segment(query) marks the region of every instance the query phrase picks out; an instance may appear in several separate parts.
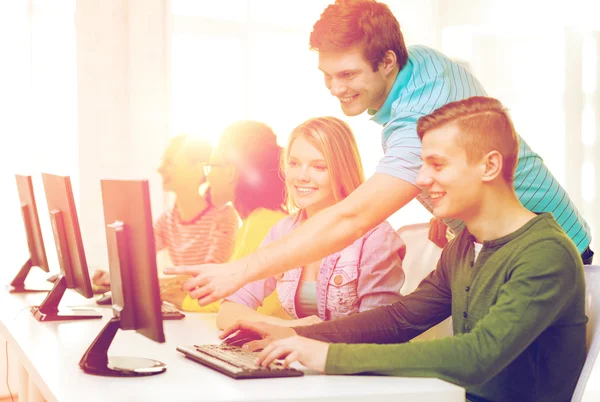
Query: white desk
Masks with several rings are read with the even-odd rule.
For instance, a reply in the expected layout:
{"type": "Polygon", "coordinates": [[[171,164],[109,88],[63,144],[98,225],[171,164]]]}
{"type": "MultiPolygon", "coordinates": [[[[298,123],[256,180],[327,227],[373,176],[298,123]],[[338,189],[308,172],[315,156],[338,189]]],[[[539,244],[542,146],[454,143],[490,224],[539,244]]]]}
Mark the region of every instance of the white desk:
{"type": "MultiPolygon", "coordinates": [[[[327,376],[307,373],[304,377],[275,379],[234,380],[185,358],[175,350],[175,346],[218,342],[214,314],[188,314],[184,320],[163,322],[167,343],[158,344],[133,331],[118,331],[108,354],[139,356],[157,359],[169,365],[166,372],[155,376],[132,378],[101,377],[86,374],[77,366],[81,356],[112,315],[112,310],[105,307],[97,307],[104,315],[103,319],[62,322],[37,322],[26,307],[40,303],[45,294],[13,295],[0,290],[0,335],[6,339],[19,357],[19,362],[11,362],[11,370],[20,370],[19,402],[48,400],[65,402],[98,401],[309,401],[347,402],[371,400],[382,401],[464,401],[465,393],[462,388],[437,379],[406,378],[371,376],[327,376]]],[[[87,300],[68,290],[62,303],[66,305],[94,305],[94,300],[87,300]]]]}

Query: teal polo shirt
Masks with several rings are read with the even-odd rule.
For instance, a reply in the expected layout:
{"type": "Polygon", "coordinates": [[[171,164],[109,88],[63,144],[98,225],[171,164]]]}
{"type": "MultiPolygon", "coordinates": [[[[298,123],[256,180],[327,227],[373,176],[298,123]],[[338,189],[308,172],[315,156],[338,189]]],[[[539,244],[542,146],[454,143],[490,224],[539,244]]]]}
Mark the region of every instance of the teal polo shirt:
{"type": "MultiPolygon", "coordinates": [[[[462,65],[453,61],[441,53],[425,46],[410,46],[408,50],[409,58],[405,67],[400,71],[386,100],[378,111],[369,110],[373,121],[383,126],[382,143],[384,154],[375,171],[392,176],[414,185],[417,174],[422,165],[421,154],[421,143],[416,131],[417,122],[419,118],[428,114],[448,103],[474,96],[487,96],[483,87],[471,73],[462,65]]],[[[547,168],[542,158],[530,148],[523,138],[519,136],[520,145],[514,183],[514,189],[523,206],[536,213],[551,212],[558,223],[573,241],[581,254],[589,245],[591,240],[591,230],[564,189],[547,168]]],[[[431,212],[432,208],[430,195],[425,189],[417,197],[418,201],[431,212]]],[[[461,230],[464,224],[461,220],[446,220],[447,225],[455,232],[461,230]]]]}

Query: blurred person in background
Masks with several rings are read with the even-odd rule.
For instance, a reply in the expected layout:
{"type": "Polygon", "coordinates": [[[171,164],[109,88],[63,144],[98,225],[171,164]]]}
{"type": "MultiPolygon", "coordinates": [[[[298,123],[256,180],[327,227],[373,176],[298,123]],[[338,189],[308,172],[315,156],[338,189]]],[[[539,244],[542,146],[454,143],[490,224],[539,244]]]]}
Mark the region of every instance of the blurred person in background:
{"type": "MultiPolygon", "coordinates": [[[[210,163],[204,166],[210,188],[211,200],[215,206],[233,205],[242,220],[242,225],[237,235],[231,261],[244,257],[257,249],[267,234],[275,224],[287,216],[285,208],[285,185],[280,169],[281,148],[277,143],[276,136],[270,127],[258,121],[238,121],[225,129],[219,138],[218,143],[213,152],[210,163]]],[[[161,297],[186,311],[216,312],[219,308],[219,301],[202,307],[183,290],[171,286],[167,291],[163,291],[161,297]]],[[[276,292],[265,299],[259,311],[264,314],[281,318],[289,318],[282,308],[276,292]]]]}
{"type": "MultiPolygon", "coordinates": [[[[179,135],[171,139],[163,155],[158,171],[162,178],[164,191],[175,194],[174,204],[160,215],[154,225],[155,246],[157,253],[165,250],[173,264],[182,265],[209,263],[220,263],[228,261],[233,253],[235,240],[239,225],[239,219],[232,205],[228,204],[214,206],[211,201],[210,192],[207,187],[204,165],[209,162],[214,147],[206,140],[186,135],[179,135]]],[[[161,290],[178,289],[187,277],[182,276],[177,278],[160,278],[161,290]]],[[[93,276],[94,284],[108,286],[110,281],[109,272],[98,269],[93,276]]]]}

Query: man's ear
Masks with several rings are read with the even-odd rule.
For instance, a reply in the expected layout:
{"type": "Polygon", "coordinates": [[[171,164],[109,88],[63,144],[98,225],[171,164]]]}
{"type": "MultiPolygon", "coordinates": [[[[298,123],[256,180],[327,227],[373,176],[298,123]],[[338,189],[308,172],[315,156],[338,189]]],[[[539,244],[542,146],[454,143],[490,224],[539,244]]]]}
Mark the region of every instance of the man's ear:
{"type": "Polygon", "coordinates": [[[482,159],[482,163],[484,168],[482,178],[483,182],[490,182],[496,179],[500,175],[502,174],[503,162],[503,157],[498,151],[494,150],[486,154],[482,159]]]}
{"type": "Polygon", "coordinates": [[[397,59],[396,54],[392,50],[388,50],[385,54],[382,60],[379,65],[379,71],[386,75],[390,74],[394,69],[397,65],[397,59]]]}

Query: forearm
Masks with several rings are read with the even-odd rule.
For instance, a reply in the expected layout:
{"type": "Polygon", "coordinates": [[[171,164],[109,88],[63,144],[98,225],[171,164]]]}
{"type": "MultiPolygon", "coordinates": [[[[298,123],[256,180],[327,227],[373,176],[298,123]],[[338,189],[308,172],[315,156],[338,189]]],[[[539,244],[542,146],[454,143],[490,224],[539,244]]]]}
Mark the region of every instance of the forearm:
{"type": "Polygon", "coordinates": [[[239,263],[244,267],[243,276],[245,283],[279,274],[295,267],[302,266],[321,259],[345,248],[382,222],[393,213],[405,205],[419,193],[418,188],[402,180],[383,174],[375,174],[343,200],[321,211],[284,237],[260,249],[239,263]]]}
{"type": "Polygon", "coordinates": [[[389,305],[380,307],[343,318],[297,329],[299,335],[329,342],[342,343],[402,343],[411,339],[450,316],[451,312],[451,298],[450,291],[440,264],[437,268],[426,278],[425,278],[414,292],[389,305]]]}
{"type": "Polygon", "coordinates": [[[273,276],[298,266],[302,266],[323,258],[345,248],[368,231],[368,227],[361,228],[360,218],[352,214],[344,213],[337,204],[316,215],[285,236],[261,248],[244,258],[240,263],[245,264],[245,283],[273,276]],[[327,239],[327,241],[314,241],[317,239],[327,239]]]}
{"type": "Polygon", "coordinates": [[[217,315],[216,322],[217,327],[222,330],[231,326],[239,320],[254,321],[264,322],[276,325],[282,325],[286,322],[280,318],[269,316],[258,312],[247,306],[237,303],[229,301],[224,301],[221,306],[217,315]]]}
{"type": "Polygon", "coordinates": [[[405,342],[411,339],[422,331],[409,325],[397,314],[395,305],[384,306],[358,314],[335,320],[325,322],[309,326],[299,327],[295,328],[298,335],[327,342],[336,343],[376,343],[380,344],[391,343],[400,343],[405,342]]]}
{"type": "Polygon", "coordinates": [[[348,374],[367,373],[383,375],[411,377],[436,377],[463,386],[467,386],[483,382],[484,376],[488,376],[490,371],[482,372],[475,357],[469,354],[467,348],[461,348],[455,336],[431,341],[388,345],[362,344],[355,345],[341,344],[333,344],[329,346],[325,370],[327,374],[348,374]]]}

